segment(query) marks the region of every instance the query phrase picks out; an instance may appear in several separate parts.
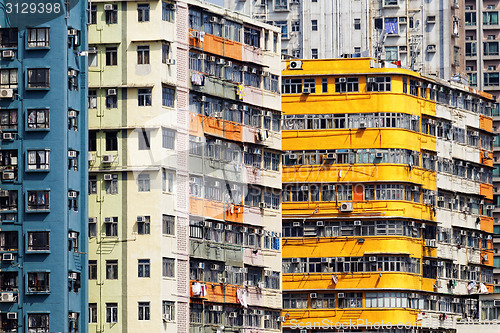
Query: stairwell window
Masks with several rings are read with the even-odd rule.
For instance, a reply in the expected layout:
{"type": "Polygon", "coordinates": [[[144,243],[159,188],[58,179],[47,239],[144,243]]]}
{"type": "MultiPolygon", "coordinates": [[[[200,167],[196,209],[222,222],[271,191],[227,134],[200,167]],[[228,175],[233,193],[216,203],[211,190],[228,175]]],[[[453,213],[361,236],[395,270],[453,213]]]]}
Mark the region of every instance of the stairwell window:
{"type": "Polygon", "coordinates": [[[175,89],[167,86],[162,86],[162,105],[167,107],[171,107],[171,108],[175,107],[175,89]]]}
{"type": "Polygon", "coordinates": [[[138,149],[141,150],[149,150],[151,147],[151,131],[146,129],[141,129],[138,134],[138,149]]]}
{"type": "Polygon", "coordinates": [[[44,68],[40,68],[38,69],[28,69],[27,74],[28,74],[27,83],[27,88],[49,88],[50,84],[49,75],[49,69],[44,68]]]}
{"type": "Polygon", "coordinates": [[[398,52],[398,47],[396,46],[385,46],[386,61],[397,61],[399,57],[398,52]]]}
{"type": "Polygon", "coordinates": [[[47,47],[50,45],[50,41],[49,36],[50,28],[28,28],[27,37],[27,46],[28,48],[39,47],[47,47]]]}
{"type": "Polygon", "coordinates": [[[174,22],[175,18],[175,4],[172,3],[162,2],[162,20],[165,21],[170,22],[174,22]]]}
{"type": "Polygon", "coordinates": [[[318,31],[318,21],[316,20],[311,20],[311,30],[314,31],[318,31]]]}
{"type": "Polygon", "coordinates": [[[109,218],[105,218],[105,223],[104,221],[105,229],[105,235],[109,237],[117,237],[118,235],[118,217],[107,217],[109,218]]]}
{"type": "Polygon", "coordinates": [[[162,217],[162,233],[165,235],[174,235],[175,233],[175,216],[163,214],[162,217]]]}
{"type": "Polygon", "coordinates": [[[49,232],[47,231],[37,231],[35,232],[28,232],[28,251],[45,251],[49,250],[49,232]]]}
{"type": "Polygon", "coordinates": [[[27,169],[30,170],[49,170],[49,161],[50,151],[48,150],[28,150],[27,153],[27,169]]]}
{"type": "Polygon", "coordinates": [[[88,266],[89,272],[89,280],[96,280],[97,278],[97,260],[89,260],[88,266]]]}
{"type": "Polygon", "coordinates": [[[116,303],[106,303],[106,323],[117,323],[118,321],[118,304],[116,303]]]}
{"type": "Polygon", "coordinates": [[[162,276],[165,277],[175,277],[175,259],[167,258],[164,257],[162,260],[162,276]]]}
{"type": "Polygon", "coordinates": [[[150,5],[148,4],[138,4],[137,6],[138,18],[138,22],[148,22],[150,19],[150,5]]]}
{"type": "Polygon", "coordinates": [[[106,57],[106,66],[116,66],[118,61],[117,60],[117,47],[107,47],[105,51],[106,57]]]}
{"type": "Polygon", "coordinates": [[[27,204],[28,210],[34,211],[35,210],[49,210],[49,191],[28,191],[27,194],[27,204]]]}
{"type": "Polygon", "coordinates": [[[137,46],[137,64],[149,64],[150,62],[150,49],[149,45],[139,45],[141,46],[137,46]]]}
{"type": "Polygon", "coordinates": [[[137,179],[138,187],[138,191],[141,192],[149,192],[150,190],[150,175],[148,174],[140,174],[137,179]]]}
{"type": "Polygon", "coordinates": [[[361,308],[362,306],[362,293],[345,293],[343,298],[339,298],[339,308],[361,308]]]}
{"type": "Polygon", "coordinates": [[[118,279],[118,260],[106,260],[106,279],[111,279],[115,280],[118,279]]]}
{"type": "Polygon", "coordinates": [[[144,321],[145,320],[150,320],[150,302],[138,302],[138,320],[144,321]]]}
{"type": "Polygon", "coordinates": [[[48,272],[31,272],[27,274],[28,286],[28,292],[33,293],[39,292],[43,292],[45,293],[50,291],[49,286],[49,279],[50,273],[48,272]]]}
{"type": "Polygon", "coordinates": [[[97,303],[89,303],[89,323],[97,323],[97,317],[98,313],[97,308],[97,303]]]}
{"type": "Polygon", "coordinates": [[[138,259],[138,277],[144,277],[149,278],[150,276],[150,259],[138,259]]]}

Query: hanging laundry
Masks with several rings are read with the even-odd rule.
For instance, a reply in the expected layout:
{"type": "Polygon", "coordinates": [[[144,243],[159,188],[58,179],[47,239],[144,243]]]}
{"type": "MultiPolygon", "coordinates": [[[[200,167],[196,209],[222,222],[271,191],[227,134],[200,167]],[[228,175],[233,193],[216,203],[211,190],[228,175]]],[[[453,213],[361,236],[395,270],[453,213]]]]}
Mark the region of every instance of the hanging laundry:
{"type": "Polygon", "coordinates": [[[247,302],[247,290],[245,289],[238,289],[237,292],[237,298],[239,303],[245,308],[247,308],[248,307],[247,302]]]}
{"type": "Polygon", "coordinates": [[[199,41],[204,42],[204,39],[205,33],[206,32],[202,31],[199,33],[200,39],[201,40],[199,41]]]}

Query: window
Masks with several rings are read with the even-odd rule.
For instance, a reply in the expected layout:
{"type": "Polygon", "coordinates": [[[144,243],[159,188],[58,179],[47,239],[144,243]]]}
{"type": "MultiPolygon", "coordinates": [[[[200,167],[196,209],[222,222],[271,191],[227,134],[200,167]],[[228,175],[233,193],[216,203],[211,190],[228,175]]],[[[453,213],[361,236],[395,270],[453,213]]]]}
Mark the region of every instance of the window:
{"type": "Polygon", "coordinates": [[[150,8],[149,4],[139,4],[137,5],[138,17],[138,22],[148,22],[149,20],[150,8]]]}
{"type": "Polygon", "coordinates": [[[28,207],[28,210],[48,210],[49,208],[49,191],[28,191],[27,195],[28,197],[27,203],[28,207]]]}
{"type": "Polygon", "coordinates": [[[397,6],[398,4],[398,0],[384,0],[384,6],[397,6]]]}
{"type": "Polygon", "coordinates": [[[90,7],[89,20],[89,24],[97,24],[97,6],[95,5],[91,5],[90,7]]]}
{"type": "Polygon", "coordinates": [[[97,145],[97,131],[93,130],[92,130],[90,131],[89,132],[89,151],[96,151],[97,145]]]}
{"type": "Polygon", "coordinates": [[[165,168],[162,172],[162,191],[164,192],[173,193],[174,191],[175,176],[175,172],[171,171],[166,171],[165,168]]]}
{"type": "Polygon", "coordinates": [[[141,192],[149,192],[150,190],[150,175],[148,174],[140,174],[137,179],[138,185],[138,191],[141,192]]]}
{"type": "Polygon", "coordinates": [[[106,323],[117,323],[118,321],[118,304],[116,303],[106,303],[106,323]]]}
{"type": "Polygon", "coordinates": [[[105,180],[105,188],[106,194],[118,194],[118,175],[116,174],[112,174],[111,176],[111,180],[105,180]]]}
{"type": "Polygon", "coordinates": [[[294,32],[300,32],[300,21],[294,21],[292,22],[291,31],[294,32]]]}
{"type": "Polygon", "coordinates": [[[175,216],[167,215],[163,214],[162,217],[162,232],[163,234],[174,235],[175,233],[175,216]]]}
{"type": "Polygon", "coordinates": [[[277,10],[287,10],[287,1],[289,0],[275,0],[274,9],[277,10]]]}
{"type": "Polygon", "coordinates": [[[32,314],[28,314],[28,332],[34,332],[38,333],[45,332],[50,332],[50,323],[49,314],[39,313],[35,313],[37,314],[30,313],[32,314]]]}
{"type": "Polygon", "coordinates": [[[175,149],[175,141],[176,131],[172,129],[168,129],[164,128],[162,130],[162,147],[168,149],[175,149]]]}
{"type": "Polygon", "coordinates": [[[283,94],[295,94],[302,93],[302,79],[282,79],[282,90],[283,94]]]}
{"type": "Polygon", "coordinates": [[[313,78],[309,79],[304,79],[303,88],[303,92],[315,93],[315,79],[313,78]]]}
{"type": "Polygon", "coordinates": [[[314,31],[318,31],[318,21],[316,20],[311,20],[311,30],[314,31]]]}
{"type": "Polygon", "coordinates": [[[49,128],[49,110],[47,109],[28,109],[28,113],[27,120],[28,129],[36,129],[49,128]]]}
{"type": "Polygon", "coordinates": [[[162,19],[163,21],[174,22],[175,18],[175,4],[172,3],[162,2],[162,19]]]}
{"type": "Polygon", "coordinates": [[[118,224],[118,217],[106,217],[105,220],[104,225],[105,223],[105,235],[107,236],[114,237],[118,236],[118,228],[117,230],[118,224]]]}
{"type": "Polygon", "coordinates": [[[150,62],[150,49],[149,45],[144,45],[140,46],[137,46],[137,63],[140,64],[149,64],[150,62]]]}
{"type": "Polygon", "coordinates": [[[16,69],[1,69],[0,72],[0,88],[4,88],[17,89],[18,87],[18,70],[16,69]]]}
{"type": "Polygon", "coordinates": [[[138,262],[138,277],[150,277],[150,260],[148,259],[139,259],[138,262]]]}
{"type": "Polygon", "coordinates": [[[164,277],[175,277],[175,259],[167,258],[163,258],[162,275],[164,277]]]}
{"type": "Polygon", "coordinates": [[[96,280],[97,278],[97,260],[89,260],[88,266],[89,268],[89,279],[92,280],[96,280]]]}
{"type": "Polygon", "coordinates": [[[49,232],[47,231],[38,231],[36,232],[28,232],[28,251],[45,251],[49,250],[49,232]]]}
{"type": "Polygon", "coordinates": [[[27,87],[28,88],[49,88],[50,83],[49,76],[49,69],[45,69],[41,68],[43,69],[28,69],[27,74],[28,72],[27,87]]]}
{"type": "Polygon", "coordinates": [[[276,21],[275,20],[274,25],[280,28],[281,30],[281,35],[282,39],[287,39],[289,38],[288,33],[288,22],[286,21],[276,21]]]}
{"type": "Polygon", "coordinates": [[[27,35],[27,46],[28,48],[37,47],[47,47],[50,45],[49,42],[49,34],[50,28],[28,28],[27,35]]]}
{"type": "Polygon", "coordinates": [[[477,24],[476,13],[477,12],[466,12],[465,15],[465,25],[468,26],[474,26],[477,24]]]}
{"type": "Polygon", "coordinates": [[[170,45],[166,43],[162,43],[162,63],[166,64],[169,58],[170,50],[170,45]]]}
{"type": "Polygon", "coordinates": [[[89,90],[88,93],[88,108],[91,109],[96,109],[97,107],[97,91],[95,90],[89,90]]]}
{"type": "Polygon", "coordinates": [[[106,260],[106,279],[118,279],[118,260],[106,260]]]}
{"type": "MultiPolygon", "coordinates": [[[[475,42],[466,42],[465,45],[465,55],[468,56],[477,56],[477,43],[475,42]]],[[[486,48],[485,50],[485,54],[487,52],[486,48]]],[[[486,44],[488,43],[483,43],[486,44]]]]}
{"type": "Polygon", "coordinates": [[[43,292],[45,293],[50,291],[49,286],[49,277],[50,273],[48,272],[29,272],[27,276],[28,282],[28,292],[32,293],[32,292],[36,293],[37,292],[43,292]]]}
{"type": "Polygon", "coordinates": [[[150,234],[150,216],[141,216],[137,218],[138,234],[141,235],[150,234]]]}
{"type": "Polygon", "coordinates": [[[105,52],[106,54],[106,66],[116,66],[118,61],[117,60],[117,47],[107,47],[105,52]]]}
{"type": "Polygon", "coordinates": [[[298,294],[294,293],[292,294],[283,294],[283,309],[306,309],[308,306],[308,294],[298,294]]]}
{"type": "Polygon", "coordinates": [[[492,72],[488,73],[484,73],[484,85],[487,86],[498,86],[499,84],[499,73],[497,72],[492,72]]]}
{"type": "Polygon", "coordinates": [[[385,18],[384,20],[385,30],[387,34],[398,34],[398,18],[396,17],[392,17],[394,18],[385,18]]]}
{"type": "Polygon", "coordinates": [[[18,115],[18,114],[17,110],[0,109],[0,129],[17,129],[18,115]]]}
{"type": "Polygon", "coordinates": [[[361,308],[362,306],[362,293],[345,293],[343,298],[339,297],[338,302],[339,300],[339,308],[361,308]]]}
{"type": "MultiPolygon", "coordinates": [[[[256,47],[260,47],[260,31],[258,30],[247,27],[244,27],[244,43],[248,45],[256,47]]],[[[282,38],[284,38],[283,36],[282,34],[282,38]]]]}
{"type": "Polygon", "coordinates": [[[152,100],[152,89],[138,89],[138,106],[151,106],[152,100]]]}
{"type": "Polygon", "coordinates": [[[141,129],[141,130],[138,134],[138,149],[141,150],[148,150],[150,149],[150,145],[151,131],[146,129],[141,129]]]}
{"type": "Polygon", "coordinates": [[[138,302],[138,320],[150,320],[150,302],[138,302]]]}
{"type": "Polygon", "coordinates": [[[359,90],[359,79],[357,78],[335,78],[335,92],[337,93],[354,92],[358,92],[359,90]]]}
{"type": "Polygon", "coordinates": [[[356,30],[360,30],[361,28],[361,19],[357,18],[355,18],[354,21],[354,29],[356,30]]]}
{"type": "Polygon", "coordinates": [[[118,149],[118,137],[117,139],[118,132],[116,131],[107,131],[105,134],[105,139],[106,151],[117,151],[118,149]]]}
{"type": "Polygon", "coordinates": [[[175,90],[176,89],[165,86],[162,86],[162,105],[165,106],[173,108],[175,105],[175,90]]]}
{"type": "Polygon", "coordinates": [[[312,49],[311,51],[312,59],[318,59],[318,49],[312,49]]]}
{"type": "Polygon", "coordinates": [[[174,321],[175,319],[175,302],[169,301],[163,301],[162,304],[162,312],[163,318],[169,321],[174,321]]]}
{"type": "Polygon", "coordinates": [[[111,10],[106,10],[105,12],[105,16],[106,24],[117,24],[118,12],[117,5],[113,4],[111,10]]]}
{"type": "Polygon", "coordinates": [[[117,89],[109,89],[107,90],[106,99],[106,108],[108,109],[117,108],[117,100],[118,102],[117,93],[117,89]]]}
{"type": "Polygon", "coordinates": [[[97,307],[97,303],[89,303],[89,323],[97,323],[97,312],[98,314],[97,307]]]}
{"type": "Polygon", "coordinates": [[[367,80],[367,91],[370,92],[378,92],[391,91],[391,78],[390,76],[384,77],[386,76],[377,76],[375,77],[368,77],[367,80]]]}
{"type": "Polygon", "coordinates": [[[49,168],[49,159],[50,151],[48,150],[28,150],[27,153],[27,165],[28,163],[27,169],[30,170],[48,170],[49,168]]]}
{"type": "Polygon", "coordinates": [[[88,226],[89,230],[89,237],[96,237],[97,235],[97,219],[95,218],[89,218],[88,226]]]}
{"type": "Polygon", "coordinates": [[[398,54],[398,47],[396,46],[385,46],[386,60],[389,61],[397,61],[399,57],[398,54]]]}
{"type": "Polygon", "coordinates": [[[1,29],[0,30],[0,48],[17,48],[18,44],[18,29],[16,28],[3,28],[1,29]]]}
{"type": "Polygon", "coordinates": [[[335,294],[333,293],[318,293],[316,298],[311,298],[311,308],[315,309],[330,308],[335,308],[335,294]]]}
{"type": "Polygon", "coordinates": [[[486,25],[498,25],[498,12],[483,12],[483,24],[486,25]]]}
{"type": "Polygon", "coordinates": [[[484,45],[484,55],[487,56],[498,56],[499,54],[499,45],[497,41],[495,42],[487,42],[483,43],[484,45]]]}

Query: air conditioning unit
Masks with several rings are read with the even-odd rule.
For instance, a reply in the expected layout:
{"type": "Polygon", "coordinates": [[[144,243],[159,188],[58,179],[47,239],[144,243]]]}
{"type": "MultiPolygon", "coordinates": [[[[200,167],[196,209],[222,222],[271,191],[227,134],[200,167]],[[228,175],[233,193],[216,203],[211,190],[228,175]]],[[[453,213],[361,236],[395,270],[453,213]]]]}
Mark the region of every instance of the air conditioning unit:
{"type": "Polygon", "coordinates": [[[335,153],[326,153],[328,154],[324,155],[324,158],[328,160],[336,160],[337,156],[337,154],[335,153]]]}
{"type": "Polygon", "coordinates": [[[167,59],[166,62],[167,65],[175,65],[176,63],[175,59],[167,59]]]}
{"type": "Polygon", "coordinates": [[[360,220],[355,220],[354,222],[354,226],[361,226],[362,224],[360,220]]]}
{"type": "Polygon", "coordinates": [[[2,256],[2,260],[7,261],[13,261],[14,259],[14,254],[12,253],[3,253],[2,256]]]}
{"type": "Polygon", "coordinates": [[[383,153],[381,152],[376,152],[375,154],[375,158],[383,158],[383,153]]]}
{"type": "Polygon", "coordinates": [[[68,198],[77,198],[77,192],[75,191],[69,191],[68,194],[68,198]]]}
{"type": "Polygon", "coordinates": [[[95,217],[89,217],[88,220],[89,223],[96,223],[97,222],[97,218],[95,217]]]}
{"type": "Polygon", "coordinates": [[[102,162],[105,163],[112,163],[113,161],[113,155],[107,154],[102,156],[102,162]]]}
{"type": "Polygon", "coordinates": [[[8,197],[9,195],[9,191],[7,190],[0,190],[0,197],[8,197]]]}
{"type": "Polygon", "coordinates": [[[304,87],[302,93],[305,94],[310,94],[310,88],[308,87],[304,87]]]}
{"type": "Polygon", "coordinates": [[[307,185],[302,185],[300,188],[301,191],[308,191],[309,190],[309,186],[307,185]]]}
{"type": "Polygon", "coordinates": [[[360,129],[365,129],[367,127],[367,123],[364,121],[360,121],[359,126],[360,129]]]}
{"type": "Polygon", "coordinates": [[[77,111],[75,111],[71,110],[73,111],[68,111],[68,117],[71,118],[76,118],[78,115],[77,111]]]}
{"type": "Polygon", "coordinates": [[[14,58],[15,56],[15,52],[12,50],[6,50],[2,51],[2,57],[5,58],[14,58]]]}
{"type": "Polygon", "coordinates": [[[226,225],[225,228],[225,230],[230,231],[232,231],[233,227],[232,225],[226,225]]]}
{"type": "Polygon", "coordinates": [[[495,209],[495,206],[493,205],[487,205],[486,208],[487,210],[491,210],[495,209]]]}
{"type": "Polygon", "coordinates": [[[194,30],[192,31],[191,32],[191,36],[196,39],[199,39],[200,33],[199,35],[199,31],[194,30]]]}
{"type": "Polygon", "coordinates": [[[316,226],[319,227],[323,227],[324,225],[324,221],[316,221],[316,226]]]}
{"type": "Polygon", "coordinates": [[[266,206],[265,202],[259,202],[259,208],[264,209],[266,206]]]}
{"type": "Polygon", "coordinates": [[[2,179],[5,180],[14,180],[15,178],[15,173],[12,171],[4,171],[2,174],[2,179]]]}
{"type": "Polygon", "coordinates": [[[216,60],[216,63],[219,65],[224,65],[225,63],[225,59],[220,58],[216,60]]]}
{"type": "Polygon", "coordinates": [[[69,150],[68,153],[68,157],[71,158],[76,158],[77,156],[77,151],[71,150],[69,150]]]}
{"type": "Polygon", "coordinates": [[[214,16],[213,16],[211,17],[210,18],[210,23],[218,23],[219,21],[218,17],[214,16]]]}
{"type": "Polygon", "coordinates": [[[225,67],[232,67],[233,63],[232,65],[232,61],[225,61],[224,66],[225,67]]]}
{"type": "Polygon", "coordinates": [[[263,77],[269,77],[270,76],[270,72],[266,71],[262,71],[261,74],[263,77]]]}
{"type": "Polygon", "coordinates": [[[292,225],[294,227],[300,227],[301,226],[301,222],[293,222],[292,225]]]}
{"type": "Polygon", "coordinates": [[[438,201],[443,202],[445,201],[445,197],[443,196],[438,196],[437,199],[438,201]]]}
{"type": "Polygon", "coordinates": [[[288,157],[290,160],[296,160],[297,159],[297,155],[295,154],[289,154],[288,157]]]}
{"type": "Polygon", "coordinates": [[[436,46],[434,45],[427,45],[427,52],[436,52],[436,46]]]}
{"type": "Polygon", "coordinates": [[[242,227],[241,230],[242,233],[247,233],[248,231],[248,227],[242,227]]]}
{"type": "Polygon", "coordinates": [[[13,98],[13,89],[0,89],[0,98],[13,98]]]}
{"type": "Polygon", "coordinates": [[[216,57],[214,56],[209,56],[208,59],[209,62],[215,62],[216,61],[216,57]]]}
{"type": "Polygon", "coordinates": [[[113,4],[105,4],[104,6],[104,10],[106,11],[110,11],[114,9],[114,8],[113,4]]]}
{"type": "Polygon", "coordinates": [[[270,320],[271,316],[269,315],[264,315],[263,318],[263,320],[270,320]]]}
{"type": "Polygon", "coordinates": [[[244,65],[242,66],[240,66],[240,71],[245,72],[249,71],[248,70],[248,66],[244,65]]]}
{"type": "Polygon", "coordinates": [[[104,180],[107,181],[111,181],[113,179],[113,175],[111,174],[104,174],[104,180]]]}
{"type": "Polygon", "coordinates": [[[147,221],[146,220],[145,216],[137,216],[136,221],[140,223],[143,222],[147,221]]]}
{"type": "Polygon", "coordinates": [[[302,61],[301,61],[293,60],[295,61],[290,61],[289,68],[291,70],[297,70],[302,69],[302,61]]]}
{"type": "Polygon", "coordinates": [[[7,293],[5,292],[0,294],[0,302],[15,302],[15,297],[13,293],[7,293]]]}
{"type": "Polygon", "coordinates": [[[2,136],[3,140],[14,140],[14,133],[10,133],[6,132],[5,134],[4,132],[2,136]]]}
{"type": "Polygon", "coordinates": [[[257,68],[253,67],[251,67],[250,69],[249,67],[249,72],[253,74],[257,74],[257,68]]]}
{"type": "Polygon", "coordinates": [[[317,293],[310,293],[310,298],[317,298],[317,293]]]}
{"type": "Polygon", "coordinates": [[[17,159],[17,157],[11,157],[11,165],[13,166],[18,164],[17,159]]]}
{"type": "Polygon", "coordinates": [[[219,265],[217,264],[211,264],[210,269],[213,270],[219,270],[219,265]]]}
{"type": "Polygon", "coordinates": [[[215,225],[215,229],[218,230],[223,230],[224,228],[224,224],[222,223],[218,223],[215,225]]]}
{"type": "Polygon", "coordinates": [[[113,217],[105,217],[104,219],[104,223],[112,223],[113,221],[113,217]]]}
{"type": "Polygon", "coordinates": [[[432,24],[436,22],[436,20],[435,16],[427,16],[427,20],[426,18],[427,23],[428,23],[432,24]]]}
{"type": "Polygon", "coordinates": [[[78,72],[75,70],[72,69],[68,70],[68,76],[72,76],[73,77],[77,76],[78,72]]]}
{"type": "Polygon", "coordinates": [[[213,115],[214,118],[223,118],[223,113],[221,112],[214,112],[213,115]]]}
{"type": "Polygon", "coordinates": [[[494,307],[500,307],[500,300],[494,300],[494,307]]]}
{"type": "Polygon", "coordinates": [[[345,298],[345,294],[343,293],[338,293],[338,298],[345,298]]]}
{"type": "Polygon", "coordinates": [[[342,202],[340,205],[339,211],[342,212],[351,212],[353,211],[352,204],[353,203],[347,202],[342,202]]]}
{"type": "Polygon", "coordinates": [[[369,256],[369,261],[372,262],[376,262],[377,261],[377,257],[373,256],[371,256],[370,258],[369,256]]]}
{"type": "Polygon", "coordinates": [[[346,83],[346,78],[342,77],[338,79],[339,83],[346,83]]]}
{"type": "Polygon", "coordinates": [[[230,312],[228,315],[229,318],[237,318],[237,312],[230,312]]]}
{"type": "Polygon", "coordinates": [[[298,258],[292,258],[292,263],[299,263],[300,261],[300,259],[298,258]]]}

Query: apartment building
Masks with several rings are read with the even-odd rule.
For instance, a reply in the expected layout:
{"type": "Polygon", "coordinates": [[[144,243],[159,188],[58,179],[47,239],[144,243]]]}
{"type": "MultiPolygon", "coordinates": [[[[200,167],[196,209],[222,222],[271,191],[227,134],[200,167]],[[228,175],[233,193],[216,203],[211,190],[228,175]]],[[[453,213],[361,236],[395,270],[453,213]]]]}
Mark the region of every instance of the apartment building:
{"type": "Polygon", "coordinates": [[[478,294],[493,292],[493,231],[492,140],[491,95],[452,81],[447,81],[399,68],[385,68],[371,58],[354,59],[288,60],[282,77],[283,139],[283,298],[284,333],[301,327],[303,333],[328,331],[341,323],[355,323],[358,330],[396,329],[395,323],[408,323],[413,327],[399,328],[397,332],[410,332],[417,326],[428,332],[454,330],[456,318],[478,318],[478,294]],[[390,326],[376,327],[382,320],[390,326]]]}
{"type": "Polygon", "coordinates": [[[282,53],[295,58],[317,59],[347,57],[371,56],[441,78],[448,79],[458,74],[465,74],[464,37],[464,6],[458,0],[436,1],[372,0],[344,1],[340,0],[320,1],[279,0],[275,1],[259,0],[225,0],[225,6],[251,15],[255,18],[275,25],[281,28],[282,36],[282,53]]]}
{"type": "MultiPolygon", "coordinates": [[[[71,7],[64,8],[66,15],[47,15],[44,19],[20,17],[11,8],[8,16],[5,7],[0,17],[0,174],[0,332],[86,332],[87,315],[86,258],[87,188],[86,146],[87,142],[86,97],[86,59],[79,53],[87,48],[85,1],[74,1],[71,7]]],[[[43,3],[39,10],[49,10],[43,3]]]]}
{"type": "Polygon", "coordinates": [[[137,2],[93,1],[90,8],[89,103],[89,312],[89,332],[128,332],[140,330],[190,332],[233,330],[252,328],[267,332],[279,331],[281,311],[281,212],[281,162],[280,38],[278,29],[216,6],[197,1],[155,1],[137,2]]]}

